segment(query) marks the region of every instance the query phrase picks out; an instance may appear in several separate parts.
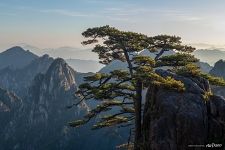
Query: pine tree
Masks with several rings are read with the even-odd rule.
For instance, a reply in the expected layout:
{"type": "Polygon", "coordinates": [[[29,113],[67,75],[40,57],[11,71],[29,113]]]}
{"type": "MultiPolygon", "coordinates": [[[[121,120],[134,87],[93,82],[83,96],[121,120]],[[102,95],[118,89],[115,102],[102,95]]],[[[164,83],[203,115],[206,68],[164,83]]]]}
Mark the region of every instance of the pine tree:
{"type": "Polygon", "coordinates": [[[86,123],[103,112],[107,112],[115,108],[119,109],[117,113],[105,116],[101,116],[97,123],[92,127],[95,129],[112,126],[126,126],[134,125],[135,132],[134,143],[134,150],[140,150],[141,146],[142,136],[141,130],[142,126],[142,113],[143,103],[142,101],[143,95],[142,91],[150,85],[154,85],[181,92],[185,90],[184,85],[181,81],[176,80],[171,77],[164,78],[155,73],[155,68],[166,67],[164,66],[170,67],[170,70],[178,74],[186,76],[189,75],[201,76],[210,79],[211,83],[224,85],[223,80],[206,75],[201,73],[198,67],[192,64],[199,61],[192,55],[189,54],[196,49],[190,46],[183,45],[180,37],[175,36],[161,35],[153,37],[149,37],[143,34],[133,32],[121,31],[115,28],[108,26],[101,27],[90,28],[81,34],[88,40],[81,43],[85,45],[92,44],[96,44],[92,51],[98,54],[101,63],[108,64],[114,60],[119,60],[127,63],[128,71],[124,70],[114,70],[107,74],[103,73],[97,73],[91,76],[85,77],[85,83],[79,86],[79,91],[75,94],[80,97],[80,101],[75,106],[86,100],[94,100],[100,103],[97,107],[89,111],[82,120],[73,121],[68,124],[73,127],[77,127],[86,123]],[[153,59],[147,56],[140,56],[136,54],[145,49],[151,52],[157,52],[156,57],[153,59]],[[174,50],[176,54],[168,56],[163,56],[164,52],[174,50]]]}

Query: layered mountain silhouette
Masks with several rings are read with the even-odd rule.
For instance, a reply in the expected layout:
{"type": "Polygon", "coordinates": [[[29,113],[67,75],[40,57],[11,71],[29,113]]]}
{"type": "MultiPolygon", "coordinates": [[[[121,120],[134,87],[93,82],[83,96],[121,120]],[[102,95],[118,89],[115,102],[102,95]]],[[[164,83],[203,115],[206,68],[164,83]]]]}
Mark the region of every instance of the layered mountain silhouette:
{"type": "Polygon", "coordinates": [[[22,68],[13,69],[9,67],[0,70],[0,86],[4,88],[13,91],[18,95],[22,97],[27,94],[27,89],[30,85],[31,82],[38,73],[45,73],[49,67],[52,62],[53,62],[53,58],[49,57],[48,55],[44,55],[44,56],[36,58],[33,60],[28,64],[22,68]]]}
{"type": "MultiPolygon", "coordinates": [[[[79,101],[74,94],[78,90],[78,86],[84,82],[84,77],[94,73],[81,73],[76,71],[62,58],[53,58],[48,55],[44,55],[39,57],[31,53],[30,63],[21,65],[17,64],[12,67],[12,62],[6,62],[4,67],[0,70],[0,150],[7,150],[11,149],[20,150],[29,150],[52,149],[59,150],[63,149],[70,150],[76,149],[83,150],[90,150],[94,149],[103,150],[113,150],[118,145],[126,143],[129,135],[127,128],[119,129],[115,128],[111,128],[95,131],[89,130],[96,120],[92,121],[86,125],[80,128],[72,128],[68,126],[68,122],[80,118],[92,107],[98,104],[94,102],[90,103],[83,103],[77,107],[73,107],[70,109],[65,108],[79,101]]],[[[150,88],[145,97],[147,101],[151,99],[157,100],[157,102],[151,105],[156,109],[151,110],[145,109],[144,117],[146,124],[143,129],[147,146],[152,140],[154,144],[148,147],[155,146],[164,150],[166,144],[157,144],[159,138],[164,143],[169,140],[167,143],[173,147],[177,147],[176,141],[184,145],[189,142],[194,143],[191,139],[194,137],[202,143],[208,140],[206,135],[200,135],[198,131],[206,130],[210,138],[215,138],[213,132],[215,129],[215,136],[223,139],[223,128],[220,121],[223,116],[224,103],[224,99],[214,96],[210,98],[215,102],[204,104],[201,94],[210,90],[208,82],[202,79],[193,79],[193,81],[183,77],[177,76],[162,69],[157,72],[165,76],[171,75],[180,80],[184,81],[188,88],[183,99],[183,103],[180,103],[181,94],[159,89],[154,92],[157,97],[151,98],[150,88]],[[178,126],[180,131],[171,130],[171,134],[166,134],[169,133],[164,125],[168,124],[171,129],[175,129],[175,124],[191,121],[181,130],[182,126],[178,126]],[[174,120],[177,122],[166,122],[165,117],[169,119],[173,118],[175,114],[170,112],[179,112],[180,116],[185,116],[174,120]],[[149,117],[153,110],[158,115],[158,119],[149,117]],[[190,126],[196,126],[196,131],[192,134],[188,134],[191,130],[190,126]],[[155,124],[157,132],[153,132],[153,126],[148,126],[149,122],[155,124]],[[202,123],[206,117],[207,120],[205,125],[210,126],[208,129],[202,123]],[[174,135],[181,135],[181,140],[175,137],[174,135]],[[190,137],[182,142],[183,136],[190,137]],[[189,109],[181,109],[177,110],[178,106],[180,108],[184,107],[189,109]],[[155,135],[153,139],[148,135],[155,135]],[[197,122],[192,117],[197,117],[197,122]],[[167,108],[162,110],[156,108],[167,108]],[[217,124],[221,125],[216,128],[217,124]]],[[[209,72],[214,75],[224,77],[224,61],[220,60],[215,65],[213,69],[206,63],[198,63],[204,72],[209,72]]],[[[115,69],[127,69],[127,65],[119,61],[114,61],[100,70],[100,72],[107,73],[115,69]]],[[[224,97],[224,88],[212,87],[213,92],[224,97]]],[[[28,52],[20,48],[13,48],[14,50],[7,51],[7,58],[12,58],[14,51],[21,50],[19,51],[28,52]]],[[[140,55],[146,55],[154,58],[155,54],[150,53],[145,50],[137,54],[140,55]]],[[[69,63],[76,66],[76,60],[69,63]]],[[[23,55],[18,55],[18,60],[22,59],[23,55]]],[[[174,52],[168,52],[166,55],[174,54],[174,52]]]]}
{"type": "Polygon", "coordinates": [[[80,72],[84,73],[93,72],[97,72],[103,67],[105,66],[101,64],[97,61],[93,60],[89,60],[73,59],[66,59],[66,62],[74,69],[80,72]]]}
{"type": "Polygon", "coordinates": [[[201,50],[197,50],[192,53],[194,54],[196,58],[200,59],[200,61],[205,62],[212,66],[214,66],[214,65],[218,60],[223,59],[225,60],[225,53],[224,49],[199,49],[201,50]]]}
{"type": "Polygon", "coordinates": [[[58,58],[59,57],[65,59],[74,59],[89,60],[93,60],[97,61],[98,59],[98,55],[94,53],[93,53],[91,49],[84,49],[73,47],[66,46],[57,48],[44,48],[44,49],[24,43],[20,43],[16,45],[18,45],[24,49],[27,50],[29,50],[34,53],[40,56],[47,54],[54,58],[58,58]]]}
{"type": "Polygon", "coordinates": [[[9,67],[0,70],[0,88],[0,101],[0,119],[1,123],[0,128],[0,149],[5,150],[11,149],[26,150],[54,149],[59,150],[64,149],[71,150],[75,147],[81,150],[88,150],[97,149],[101,150],[110,149],[114,149],[116,145],[123,144],[126,140],[127,132],[119,132],[118,129],[112,128],[99,131],[91,131],[90,129],[94,122],[91,122],[87,125],[78,129],[72,128],[68,126],[68,122],[82,117],[91,106],[83,103],[77,107],[75,107],[68,109],[66,107],[78,102],[78,100],[74,94],[77,91],[79,84],[83,83],[83,77],[93,74],[91,73],[80,73],[75,71],[61,58],[54,59],[46,55],[33,60],[28,64],[22,68],[13,69],[9,67]]]}

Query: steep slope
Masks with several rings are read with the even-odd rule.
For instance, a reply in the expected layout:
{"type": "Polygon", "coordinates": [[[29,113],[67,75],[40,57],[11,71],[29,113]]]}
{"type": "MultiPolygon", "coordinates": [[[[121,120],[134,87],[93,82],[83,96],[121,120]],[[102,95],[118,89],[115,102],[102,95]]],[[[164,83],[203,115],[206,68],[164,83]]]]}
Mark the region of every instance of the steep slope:
{"type": "Polygon", "coordinates": [[[7,68],[5,67],[10,67],[12,69],[19,69],[24,67],[29,64],[33,60],[38,58],[38,56],[34,54],[27,50],[28,51],[26,51],[20,47],[16,46],[17,47],[13,47],[1,53],[0,54],[0,69],[7,68]]]}
{"type": "MultiPolygon", "coordinates": [[[[219,61],[215,63],[215,65],[211,71],[210,70],[210,74],[214,76],[221,77],[224,79],[225,79],[225,61],[223,60],[219,60],[219,61]]],[[[212,89],[215,94],[222,96],[225,98],[225,87],[215,87],[215,85],[212,89]]]]}
{"type": "Polygon", "coordinates": [[[4,137],[8,137],[3,139],[3,143],[12,143],[4,145],[1,149],[37,150],[42,149],[66,149],[65,147],[68,140],[71,140],[72,132],[68,132],[71,130],[66,126],[69,121],[76,118],[81,114],[86,111],[86,105],[82,105],[80,108],[76,108],[68,110],[66,107],[76,102],[73,96],[74,92],[78,89],[74,78],[75,74],[72,68],[69,67],[63,59],[56,59],[50,66],[46,73],[42,74],[38,74],[33,81],[29,89],[28,95],[24,101],[24,108],[22,112],[21,110],[22,115],[18,120],[12,127],[7,129],[4,133],[4,137]],[[21,131],[22,133],[18,132],[21,131]]]}
{"type": "Polygon", "coordinates": [[[22,114],[17,117],[17,121],[5,129],[4,130],[0,144],[0,149],[3,150],[13,149],[22,150],[30,150],[51,149],[60,150],[64,149],[69,150],[77,149],[82,150],[90,150],[94,149],[103,150],[114,150],[116,146],[124,143],[127,139],[127,132],[124,130],[113,128],[106,129],[95,131],[90,130],[94,120],[85,126],[80,128],[72,128],[68,126],[68,122],[82,117],[88,109],[87,105],[83,103],[78,107],[74,107],[71,109],[66,109],[66,107],[79,101],[74,97],[74,93],[77,89],[78,85],[82,83],[83,77],[91,74],[89,73],[84,74],[75,72],[64,60],[59,58],[52,63],[46,73],[38,74],[33,81],[27,96],[24,100],[24,108],[17,114],[22,114]]]}
{"type": "Polygon", "coordinates": [[[201,78],[189,78],[177,75],[167,71],[163,70],[157,70],[157,73],[165,77],[169,76],[181,81],[185,84],[185,92],[181,93],[163,88],[158,86],[150,86],[147,93],[146,98],[146,102],[144,112],[143,130],[144,138],[145,149],[147,150],[151,149],[158,150],[187,150],[192,148],[188,146],[195,145],[204,145],[199,149],[205,149],[206,145],[213,143],[219,144],[218,149],[223,149],[224,144],[225,140],[225,99],[218,96],[212,95],[207,95],[211,90],[208,81],[201,78]]]}
{"type": "Polygon", "coordinates": [[[0,126],[4,125],[4,122],[6,122],[12,118],[9,117],[13,117],[15,115],[14,113],[20,109],[22,105],[22,100],[13,93],[10,92],[1,88],[0,89],[0,116],[1,124],[0,126]],[[4,118],[6,119],[3,119],[4,118]]]}
{"type": "Polygon", "coordinates": [[[13,93],[8,91],[1,88],[0,89],[0,127],[0,149],[3,149],[4,145],[8,144],[2,141],[5,141],[9,136],[9,134],[6,134],[9,128],[11,128],[11,132],[15,132],[15,125],[18,121],[18,118],[23,114],[19,113],[22,111],[23,107],[23,103],[21,99],[13,93]]]}
{"type": "Polygon", "coordinates": [[[210,72],[210,74],[215,76],[222,77],[225,79],[225,61],[224,60],[220,60],[216,62],[214,66],[210,72]]]}
{"type": "Polygon", "coordinates": [[[197,65],[198,66],[200,67],[201,71],[205,73],[209,73],[212,69],[213,67],[208,64],[209,63],[202,62],[198,62],[197,65]]]}
{"type": "MultiPolygon", "coordinates": [[[[77,87],[74,76],[75,76],[75,72],[69,67],[63,59],[56,59],[51,65],[46,73],[47,74],[40,74],[35,77],[33,84],[30,89],[28,98],[29,102],[28,117],[29,130],[33,132],[28,133],[31,136],[36,135],[39,137],[29,141],[29,146],[33,149],[53,149],[63,149],[64,146],[67,146],[66,142],[70,136],[69,128],[65,125],[69,122],[68,121],[75,118],[86,109],[85,105],[79,110],[75,109],[67,110],[66,107],[76,102],[74,99],[73,94],[77,89],[77,87]],[[42,143],[42,145],[39,144],[42,143]]],[[[27,145],[25,148],[27,149],[27,145]]]]}
{"type": "Polygon", "coordinates": [[[114,129],[108,129],[100,131],[90,131],[92,123],[86,126],[82,127],[78,129],[71,128],[67,126],[68,122],[75,119],[81,118],[88,109],[88,107],[84,102],[79,106],[68,110],[66,107],[79,101],[73,96],[75,91],[76,91],[79,83],[78,79],[88,74],[79,74],[72,69],[64,60],[59,58],[54,61],[49,68],[46,74],[41,74],[37,76],[34,81],[33,85],[30,89],[30,95],[28,99],[33,101],[29,105],[30,109],[28,122],[32,134],[31,136],[37,135],[40,138],[30,140],[29,142],[31,147],[34,149],[66,149],[71,150],[75,148],[82,150],[88,150],[97,149],[101,150],[108,149],[114,149],[123,139],[121,140],[122,134],[118,134],[118,130],[114,129]],[[108,143],[101,146],[101,142],[108,143]],[[112,137],[115,140],[111,141],[112,137]]]}
{"type": "Polygon", "coordinates": [[[49,67],[52,62],[53,62],[53,58],[52,58],[47,55],[45,55],[36,59],[35,59],[26,66],[20,69],[12,70],[14,69],[7,68],[0,70],[0,86],[11,91],[13,91],[18,95],[22,97],[26,96],[27,90],[35,76],[39,73],[45,73],[49,67]]]}

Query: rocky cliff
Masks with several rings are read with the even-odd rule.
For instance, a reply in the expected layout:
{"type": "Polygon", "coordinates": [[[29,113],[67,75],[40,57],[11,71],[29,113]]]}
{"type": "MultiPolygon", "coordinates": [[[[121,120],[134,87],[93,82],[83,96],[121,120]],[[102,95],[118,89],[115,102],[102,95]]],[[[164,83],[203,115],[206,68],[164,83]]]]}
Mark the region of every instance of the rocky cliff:
{"type": "Polygon", "coordinates": [[[53,61],[53,58],[52,58],[47,55],[43,55],[42,57],[37,58],[32,61],[27,65],[24,67],[19,69],[15,69],[7,68],[0,70],[0,86],[3,87],[3,88],[14,92],[21,97],[24,97],[27,93],[28,88],[36,75],[40,73],[46,73],[46,72],[53,61]]]}
{"type": "MultiPolygon", "coordinates": [[[[22,108],[23,104],[21,99],[13,93],[10,92],[1,88],[0,89],[0,118],[1,122],[0,127],[2,129],[6,127],[6,126],[10,124],[10,120],[11,122],[17,114],[22,108]]],[[[0,130],[0,135],[2,134],[1,131],[3,131],[4,130],[0,130]]]]}
{"type": "MultiPolygon", "coordinates": [[[[76,102],[74,96],[73,98],[74,93],[77,89],[77,85],[75,81],[75,74],[74,70],[69,67],[63,59],[56,59],[51,65],[46,73],[47,74],[40,74],[36,76],[32,85],[29,91],[29,94],[28,99],[30,102],[31,112],[28,114],[32,115],[30,117],[30,122],[35,124],[36,123],[40,121],[45,121],[51,119],[51,114],[55,116],[62,115],[63,111],[66,112],[66,106],[69,106],[76,102]]],[[[52,116],[52,118],[53,118],[57,119],[54,117],[52,116]]]]}
{"type": "MultiPolygon", "coordinates": [[[[150,86],[147,93],[146,98],[146,103],[144,111],[143,126],[143,135],[144,149],[149,150],[176,150],[199,149],[205,149],[205,146],[212,143],[223,144],[225,143],[225,100],[218,96],[211,94],[211,90],[208,81],[201,78],[196,78],[179,76],[167,71],[161,70],[157,70],[157,73],[165,77],[167,76],[171,76],[177,80],[182,81],[185,85],[186,90],[182,93],[177,92],[168,90],[158,87],[154,86],[150,86]],[[190,147],[194,145],[201,146],[197,148],[190,147]]],[[[218,147],[221,149],[223,147],[218,147]]]]}
{"type": "MultiPolygon", "coordinates": [[[[17,132],[15,127],[16,127],[17,122],[18,122],[20,117],[22,117],[22,114],[20,113],[23,109],[23,101],[17,96],[13,93],[8,91],[1,88],[0,89],[0,149],[4,149],[5,146],[9,144],[3,141],[7,141],[12,135],[11,139],[13,140],[16,138],[11,134],[17,132]]],[[[10,141],[7,142],[11,143],[10,141]]]]}
{"type": "MultiPolygon", "coordinates": [[[[119,145],[127,140],[127,132],[124,130],[113,128],[105,129],[97,131],[92,131],[91,127],[94,121],[81,128],[72,128],[68,126],[68,122],[82,117],[89,107],[84,103],[78,107],[74,107],[70,109],[65,108],[79,101],[73,96],[79,84],[83,83],[83,77],[91,74],[90,73],[84,74],[75,72],[63,59],[58,58],[53,61],[46,71],[42,70],[40,74],[37,67],[33,67],[34,73],[30,72],[32,74],[37,74],[29,85],[30,85],[23,99],[17,98],[22,101],[22,105],[20,109],[13,108],[12,110],[17,110],[14,117],[11,118],[7,116],[6,117],[8,121],[0,130],[0,150],[9,150],[13,149],[18,150],[35,150],[46,149],[63,150],[61,149],[72,150],[75,148],[81,150],[90,150],[94,149],[105,150],[114,150],[117,145],[119,145]]],[[[8,105],[1,103],[0,109],[4,111],[8,111],[8,105]]],[[[0,103],[3,97],[0,94],[0,103]]],[[[0,115],[6,116],[1,111],[0,115]]],[[[20,81],[16,81],[15,85],[20,81]]],[[[0,118],[0,122],[4,118],[0,118]]],[[[26,77],[30,77],[27,74],[26,77]]],[[[30,66],[30,71],[32,70],[30,66]]]]}
{"type": "MultiPolygon", "coordinates": [[[[66,125],[70,120],[74,119],[86,110],[86,106],[81,107],[68,110],[66,106],[70,105],[76,102],[76,100],[73,95],[77,88],[77,85],[75,81],[75,72],[67,65],[63,59],[56,59],[49,68],[46,73],[38,74],[33,81],[29,89],[28,95],[23,100],[23,108],[18,111],[16,115],[17,119],[16,121],[8,117],[10,125],[5,130],[1,130],[3,139],[0,142],[0,149],[23,149],[27,150],[52,149],[66,149],[65,147],[70,144],[65,144],[70,140],[71,142],[74,132],[66,125]]],[[[10,105],[5,105],[5,101],[1,106],[3,111],[7,111],[10,109],[6,106],[12,106],[10,105]]],[[[12,108],[13,111],[18,109],[12,108]]],[[[81,132],[77,132],[76,135],[81,132]]]]}

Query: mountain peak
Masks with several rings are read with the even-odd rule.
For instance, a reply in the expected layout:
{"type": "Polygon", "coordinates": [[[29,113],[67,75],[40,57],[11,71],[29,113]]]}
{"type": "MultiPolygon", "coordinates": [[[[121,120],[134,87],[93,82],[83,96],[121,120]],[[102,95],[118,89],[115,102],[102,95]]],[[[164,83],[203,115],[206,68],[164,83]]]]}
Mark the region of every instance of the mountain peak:
{"type": "Polygon", "coordinates": [[[23,54],[28,55],[32,55],[36,57],[39,57],[37,55],[33,54],[30,50],[26,50],[19,46],[16,46],[12,47],[1,53],[2,54],[11,55],[15,54],[13,55],[17,54],[15,55],[25,55],[23,54]]]}
{"type": "Polygon", "coordinates": [[[215,75],[213,76],[223,77],[225,80],[225,61],[221,59],[220,60],[216,62],[213,68],[210,72],[210,74],[215,75]]]}
{"type": "Polygon", "coordinates": [[[7,51],[25,51],[22,47],[18,46],[13,46],[15,47],[12,47],[6,50],[7,51]]]}
{"type": "Polygon", "coordinates": [[[19,69],[24,67],[30,63],[32,61],[37,58],[38,58],[38,56],[32,53],[28,50],[26,51],[22,48],[18,46],[16,46],[11,48],[10,48],[5,51],[1,53],[0,54],[0,69],[2,69],[8,67],[15,69],[19,69]]]}
{"type": "Polygon", "coordinates": [[[66,63],[64,59],[60,58],[58,58],[54,60],[50,66],[47,72],[47,74],[48,74],[54,70],[58,68],[59,70],[59,68],[64,69],[69,67],[67,63],[66,63]]]}
{"type": "Polygon", "coordinates": [[[225,60],[220,59],[220,60],[215,63],[215,67],[217,65],[224,64],[225,62],[225,60]]]}
{"type": "Polygon", "coordinates": [[[66,90],[74,89],[75,86],[76,88],[75,77],[75,71],[66,63],[64,59],[60,58],[58,58],[54,60],[50,66],[45,76],[46,83],[47,81],[50,88],[51,87],[61,87],[66,90]]]}
{"type": "Polygon", "coordinates": [[[61,58],[56,58],[54,62],[53,61],[52,65],[55,64],[55,65],[58,64],[66,64],[65,60],[61,58]]]}

